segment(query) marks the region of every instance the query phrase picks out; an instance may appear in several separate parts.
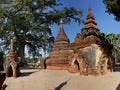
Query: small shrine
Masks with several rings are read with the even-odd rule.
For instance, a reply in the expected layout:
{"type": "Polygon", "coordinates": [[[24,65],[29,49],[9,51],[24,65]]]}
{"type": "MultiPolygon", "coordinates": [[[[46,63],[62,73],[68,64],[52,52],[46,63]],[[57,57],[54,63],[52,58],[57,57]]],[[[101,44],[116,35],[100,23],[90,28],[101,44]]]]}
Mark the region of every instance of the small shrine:
{"type": "Polygon", "coordinates": [[[80,72],[81,75],[99,75],[104,74],[110,71],[111,73],[113,69],[112,54],[112,50],[113,46],[104,38],[104,34],[100,32],[100,31],[97,27],[97,22],[96,24],[95,19],[92,13],[92,9],[90,7],[88,10],[88,15],[87,15],[85,24],[80,33],[77,34],[73,43],[70,43],[68,38],[65,33],[63,29],[63,23],[61,20],[60,25],[60,30],[57,36],[54,41],[54,44],[47,61],[47,69],[67,69],[69,72],[74,73],[80,72]]]}
{"type": "Polygon", "coordinates": [[[19,64],[16,54],[14,49],[13,40],[11,40],[10,50],[8,55],[4,64],[4,70],[6,74],[6,78],[7,77],[13,76],[14,78],[20,75],[19,64]]]}
{"type": "Polygon", "coordinates": [[[69,58],[68,60],[69,50],[68,51],[67,47],[70,43],[70,42],[65,32],[64,31],[63,26],[63,22],[61,19],[60,24],[60,30],[56,38],[55,38],[53,47],[48,58],[46,62],[47,68],[48,69],[68,69],[68,68],[69,58]]]}

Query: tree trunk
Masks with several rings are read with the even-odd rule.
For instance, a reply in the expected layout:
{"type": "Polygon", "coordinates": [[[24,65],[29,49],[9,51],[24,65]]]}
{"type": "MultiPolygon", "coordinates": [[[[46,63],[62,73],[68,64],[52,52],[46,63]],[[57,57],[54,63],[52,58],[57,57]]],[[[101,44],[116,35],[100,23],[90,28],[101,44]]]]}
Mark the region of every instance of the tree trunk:
{"type": "Polygon", "coordinates": [[[17,51],[20,62],[20,66],[28,65],[27,64],[27,63],[25,59],[25,51],[24,53],[25,49],[25,45],[26,44],[22,43],[18,45],[18,51],[17,51]]]}

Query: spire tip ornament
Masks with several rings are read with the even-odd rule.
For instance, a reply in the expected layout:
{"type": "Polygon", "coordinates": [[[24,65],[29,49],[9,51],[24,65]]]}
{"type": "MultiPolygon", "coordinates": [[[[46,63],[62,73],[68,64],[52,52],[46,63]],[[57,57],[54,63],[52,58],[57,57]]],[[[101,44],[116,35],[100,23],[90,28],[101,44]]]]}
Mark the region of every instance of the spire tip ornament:
{"type": "Polygon", "coordinates": [[[63,28],[63,20],[61,18],[60,23],[60,28],[63,28]]]}

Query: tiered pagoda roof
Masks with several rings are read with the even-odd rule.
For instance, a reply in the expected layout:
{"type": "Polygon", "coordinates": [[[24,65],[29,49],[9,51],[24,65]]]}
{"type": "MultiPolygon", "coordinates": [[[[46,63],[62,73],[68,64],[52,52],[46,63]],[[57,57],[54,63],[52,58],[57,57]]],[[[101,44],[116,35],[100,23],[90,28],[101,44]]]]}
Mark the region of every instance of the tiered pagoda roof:
{"type": "Polygon", "coordinates": [[[95,19],[92,13],[92,9],[90,7],[88,10],[88,15],[87,15],[85,24],[84,28],[87,28],[92,27],[96,28],[97,22],[96,24],[95,19]]]}
{"type": "Polygon", "coordinates": [[[85,24],[82,30],[81,31],[82,35],[86,36],[93,35],[98,37],[101,38],[103,37],[103,33],[101,33],[99,29],[97,27],[97,23],[95,21],[94,15],[92,14],[92,10],[90,7],[88,10],[88,14],[86,18],[85,24]]]}

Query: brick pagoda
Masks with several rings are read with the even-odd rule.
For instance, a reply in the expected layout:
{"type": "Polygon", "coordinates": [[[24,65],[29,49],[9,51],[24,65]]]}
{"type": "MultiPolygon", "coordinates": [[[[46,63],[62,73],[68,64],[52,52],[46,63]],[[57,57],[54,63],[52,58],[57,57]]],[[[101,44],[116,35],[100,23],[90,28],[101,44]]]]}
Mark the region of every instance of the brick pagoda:
{"type": "Polygon", "coordinates": [[[64,32],[62,19],[60,22],[60,30],[56,38],[55,38],[53,47],[48,58],[47,63],[46,61],[47,67],[47,69],[68,69],[68,65],[69,61],[68,58],[69,52],[67,48],[68,44],[70,44],[69,40],[65,32],[64,32]]]}

